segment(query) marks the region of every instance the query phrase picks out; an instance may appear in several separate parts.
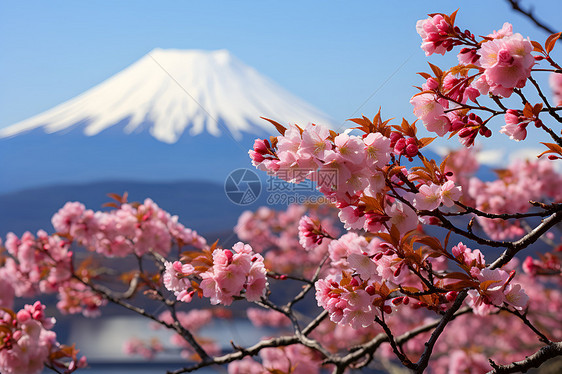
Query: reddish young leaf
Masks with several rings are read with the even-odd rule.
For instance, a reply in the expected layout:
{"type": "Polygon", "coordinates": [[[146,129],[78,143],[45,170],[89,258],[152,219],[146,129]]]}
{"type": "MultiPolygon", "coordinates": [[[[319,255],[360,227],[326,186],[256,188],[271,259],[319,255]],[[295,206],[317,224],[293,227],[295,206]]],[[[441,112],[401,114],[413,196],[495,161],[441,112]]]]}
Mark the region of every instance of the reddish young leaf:
{"type": "Polygon", "coordinates": [[[422,148],[425,147],[433,142],[438,137],[425,137],[420,139],[419,138],[418,143],[419,143],[418,148],[422,148]]]}
{"type": "Polygon", "coordinates": [[[449,17],[450,19],[450,23],[454,28],[454,25],[457,13],[459,9],[455,10],[449,17]]]}
{"type": "Polygon", "coordinates": [[[541,44],[535,41],[531,41],[531,45],[532,44],[534,48],[533,51],[538,52],[545,53],[543,48],[541,44]]]}
{"type": "Polygon", "coordinates": [[[265,117],[259,117],[271,123],[277,130],[281,135],[284,135],[286,130],[286,127],[283,126],[277,122],[271,119],[269,119],[265,117]]]}
{"type": "Polygon", "coordinates": [[[440,82],[441,82],[443,74],[443,71],[438,67],[437,66],[430,63],[428,63],[430,66],[432,70],[435,75],[435,78],[440,82]]]}
{"type": "Polygon", "coordinates": [[[554,47],[556,42],[560,37],[562,34],[562,32],[558,32],[549,36],[546,41],[545,44],[546,53],[549,54],[552,50],[554,47]]]}

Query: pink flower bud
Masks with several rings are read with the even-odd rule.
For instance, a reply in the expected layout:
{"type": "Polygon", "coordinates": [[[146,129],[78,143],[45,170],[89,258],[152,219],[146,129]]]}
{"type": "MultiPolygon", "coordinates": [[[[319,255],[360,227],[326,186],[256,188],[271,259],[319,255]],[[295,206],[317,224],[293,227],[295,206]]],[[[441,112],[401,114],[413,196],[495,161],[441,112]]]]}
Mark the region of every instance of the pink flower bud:
{"type": "Polygon", "coordinates": [[[462,128],[458,133],[459,137],[463,138],[468,137],[472,135],[473,130],[469,128],[462,128]]]}
{"type": "Polygon", "coordinates": [[[262,154],[259,153],[254,151],[249,151],[250,158],[255,162],[258,163],[260,163],[265,159],[262,154]]]}
{"type": "Polygon", "coordinates": [[[458,294],[458,292],[454,291],[449,291],[445,296],[447,300],[447,301],[451,302],[455,300],[458,294]]]}
{"type": "Polygon", "coordinates": [[[23,323],[27,321],[31,318],[31,314],[26,310],[24,309],[17,311],[17,320],[21,323],[23,323]]]}
{"type": "Polygon", "coordinates": [[[367,286],[365,290],[368,294],[372,296],[376,294],[376,288],[374,286],[370,285],[368,286],[367,286]]]}
{"type": "Polygon", "coordinates": [[[417,145],[413,144],[408,144],[405,149],[406,153],[407,156],[411,157],[415,156],[418,152],[419,151],[417,145]]]}
{"type": "Polygon", "coordinates": [[[395,145],[397,141],[403,137],[400,133],[396,132],[392,132],[390,136],[391,144],[391,146],[395,145]]]}
{"type": "Polygon", "coordinates": [[[268,148],[263,139],[256,139],[254,143],[254,151],[258,152],[256,153],[264,154],[268,153],[268,148]]]}
{"type": "Polygon", "coordinates": [[[403,137],[396,142],[396,143],[394,147],[394,152],[397,154],[402,154],[403,151],[406,146],[406,141],[403,137]]]}
{"type": "Polygon", "coordinates": [[[428,89],[431,90],[435,90],[439,87],[439,83],[433,78],[428,78],[426,84],[428,89]]]}
{"type": "Polygon", "coordinates": [[[232,251],[227,249],[227,250],[224,251],[224,254],[227,259],[229,265],[232,261],[233,255],[232,251]]]}

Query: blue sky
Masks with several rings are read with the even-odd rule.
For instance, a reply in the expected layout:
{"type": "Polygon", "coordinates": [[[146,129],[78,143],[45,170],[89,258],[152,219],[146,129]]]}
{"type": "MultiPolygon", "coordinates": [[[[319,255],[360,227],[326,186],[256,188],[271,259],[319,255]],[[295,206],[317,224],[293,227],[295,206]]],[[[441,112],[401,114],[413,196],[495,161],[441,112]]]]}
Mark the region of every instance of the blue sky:
{"type": "MultiPolygon", "coordinates": [[[[381,105],[383,116],[414,119],[409,99],[416,91],[411,87],[422,83],[414,73],[427,70],[427,59],[419,47],[420,40],[415,30],[415,22],[432,12],[451,12],[460,7],[457,25],[483,35],[500,28],[505,21],[512,22],[515,31],[543,42],[547,35],[517,13],[511,11],[505,0],[476,1],[282,1],[89,1],[1,1],[0,9],[0,128],[12,124],[48,109],[83,92],[126,67],[154,48],[216,49],[227,48],[240,59],[341,122],[348,118],[362,114],[373,116],[381,105]]],[[[533,5],[537,15],[554,28],[561,27],[562,1],[558,0],[522,1],[523,6],[533,5]]],[[[450,59],[434,55],[428,60],[444,68],[455,62],[453,54],[450,59]]],[[[484,148],[509,147],[513,144],[502,135],[494,144],[484,144],[484,148]]],[[[558,46],[557,57],[562,55],[558,46]]]]}

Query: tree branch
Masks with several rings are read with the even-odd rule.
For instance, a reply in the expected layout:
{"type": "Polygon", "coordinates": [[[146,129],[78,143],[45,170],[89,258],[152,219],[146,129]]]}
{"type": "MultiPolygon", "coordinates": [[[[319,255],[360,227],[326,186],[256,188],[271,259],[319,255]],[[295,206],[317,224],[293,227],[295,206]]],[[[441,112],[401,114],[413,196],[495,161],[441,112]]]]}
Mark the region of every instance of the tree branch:
{"type": "Polygon", "coordinates": [[[112,291],[103,286],[94,284],[90,282],[85,281],[75,274],[73,274],[73,277],[106,299],[113,303],[121,306],[138,314],[148,318],[166,327],[167,328],[175,331],[183,337],[193,348],[203,361],[207,361],[210,360],[210,356],[206,352],[197,342],[191,333],[180,324],[175,316],[175,310],[172,308],[171,312],[175,320],[173,324],[169,324],[159,319],[155,316],[147,312],[143,309],[124,301],[118,297],[114,295],[112,291]]]}
{"type": "MultiPolygon", "coordinates": [[[[284,336],[260,341],[260,342],[248,348],[237,348],[237,351],[221,356],[212,358],[210,361],[203,361],[193,366],[166,372],[169,374],[178,374],[192,372],[201,368],[213,365],[223,365],[243,358],[247,356],[251,356],[255,355],[265,348],[286,346],[301,343],[296,335],[291,336],[284,336]]],[[[316,317],[310,324],[303,329],[303,334],[305,335],[309,333],[328,315],[327,311],[324,311],[316,317]]]]}
{"type": "MultiPolygon", "coordinates": [[[[342,357],[333,357],[325,361],[325,363],[332,363],[337,365],[341,365],[345,367],[358,360],[366,355],[374,353],[382,343],[389,342],[389,337],[384,333],[380,333],[370,341],[364,344],[357,349],[342,357]]],[[[427,332],[435,328],[442,320],[436,320],[427,324],[426,324],[413,329],[395,338],[396,344],[400,346],[417,336],[425,332],[427,332]]],[[[471,312],[472,308],[466,307],[454,313],[451,319],[452,320],[461,315],[471,312]]]]}
{"type": "Polygon", "coordinates": [[[427,367],[434,345],[448,323],[454,319],[455,314],[462,304],[467,295],[467,291],[463,289],[458,295],[455,301],[449,310],[445,314],[440,321],[430,338],[425,344],[426,347],[422,355],[416,365],[415,373],[423,373],[427,367]]]}
{"type": "Polygon", "coordinates": [[[531,368],[537,368],[550,359],[562,355],[562,342],[555,342],[545,346],[530,356],[527,357],[523,360],[506,365],[499,365],[490,359],[490,363],[494,370],[488,372],[488,374],[495,374],[514,373],[525,372],[531,368]]]}
{"type": "Polygon", "coordinates": [[[488,266],[488,268],[493,269],[500,268],[511,260],[518,252],[532,244],[552,227],[559,222],[562,221],[562,211],[557,211],[547,218],[543,219],[541,223],[526,235],[517,241],[509,243],[511,244],[502,254],[498,259],[488,266]]]}

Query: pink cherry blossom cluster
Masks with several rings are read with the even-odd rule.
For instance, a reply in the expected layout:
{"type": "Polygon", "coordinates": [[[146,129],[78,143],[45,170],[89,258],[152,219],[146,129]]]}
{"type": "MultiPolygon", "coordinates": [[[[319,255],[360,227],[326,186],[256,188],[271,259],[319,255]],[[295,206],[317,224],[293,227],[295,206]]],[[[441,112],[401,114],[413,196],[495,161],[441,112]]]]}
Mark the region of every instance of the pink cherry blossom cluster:
{"type": "MultiPolygon", "coordinates": [[[[467,190],[469,194],[475,203],[475,207],[495,214],[510,213],[526,213],[532,208],[528,201],[558,202],[562,200],[562,192],[558,187],[562,181],[562,176],[554,170],[552,163],[546,160],[537,160],[535,161],[517,161],[510,165],[502,175],[501,179],[489,182],[484,182],[477,178],[471,178],[467,190]]],[[[512,221],[498,219],[494,219],[478,216],[477,220],[489,237],[500,240],[521,236],[526,233],[518,220],[512,221]]]]}
{"type": "Polygon", "coordinates": [[[165,262],[165,270],[163,274],[163,283],[168,290],[173,292],[177,299],[178,300],[184,302],[190,302],[195,291],[191,290],[191,282],[188,277],[196,272],[194,268],[191,264],[184,264],[179,261],[165,262]]]}
{"type": "MultiPolygon", "coordinates": [[[[523,38],[519,33],[513,33],[511,24],[505,23],[501,29],[488,35],[478,42],[468,30],[462,32],[454,24],[456,12],[450,16],[435,13],[425,20],[418,21],[418,32],[422,38],[422,48],[428,56],[433,53],[445,54],[457,45],[464,46],[458,54],[459,65],[443,72],[438,67],[431,65],[434,75],[420,73],[426,80],[419,93],[412,98],[410,102],[414,107],[414,113],[424,124],[428,130],[442,136],[449,132],[458,135],[462,145],[472,146],[478,134],[488,137],[493,133],[488,126],[488,121],[497,114],[505,113],[505,124],[500,131],[515,140],[523,140],[526,136],[526,124],[534,121],[537,127],[543,126],[538,117],[532,118],[521,116],[521,112],[516,109],[507,109],[503,106],[489,118],[484,120],[473,111],[477,109],[489,114],[490,110],[481,106],[477,100],[480,95],[493,95],[497,100],[510,97],[515,89],[521,89],[525,86],[537,61],[544,60],[544,56],[533,56],[534,47],[530,40],[523,38]],[[477,105],[473,106],[466,104],[469,100],[477,105]]],[[[556,96],[557,74],[552,74],[551,83],[556,96]]],[[[546,59],[557,67],[547,54],[546,59]]]]}
{"type": "Polygon", "coordinates": [[[381,288],[394,288],[401,284],[420,285],[414,279],[410,278],[407,271],[402,271],[404,264],[391,244],[382,241],[375,237],[369,242],[362,236],[352,232],[342,236],[337,240],[332,241],[329,246],[330,264],[329,275],[317,281],[315,285],[318,305],[329,311],[331,321],[344,325],[349,325],[355,328],[368,327],[374,322],[375,317],[380,316],[382,312],[390,313],[396,305],[409,303],[409,298],[401,296],[391,300],[384,299],[388,295],[381,294],[381,288]]]}
{"type": "Polygon", "coordinates": [[[470,41],[474,41],[474,36],[467,30],[463,33],[459,28],[453,25],[456,12],[449,16],[442,14],[433,14],[427,19],[417,21],[416,29],[422,40],[422,48],[428,57],[434,53],[443,55],[452,50],[454,46],[464,44],[470,41]]]}
{"type": "Polygon", "coordinates": [[[45,306],[36,301],[33,305],[26,305],[18,311],[14,312],[7,308],[0,309],[0,372],[7,374],[38,374],[42,372],[45,364],[49,364],[58,369],[64,369],[66,374],[87,366],[86,357],[77,358],[78,351],[61,346],[57,341],[56,333],[51,331],[55,322],[54,318],[49,318],[44,315],[45,306]]]}
{"type": "MultiPolygon", "coordinates": [[[[484,42],[478,52],[481,57],[478,61],[481,68],[485,71],[475,83],[481,94],[491,93],[503,97],[509,97],[512,93],[514,88],[524,88],[527,78],[531,75],[531,70],[535,63],[535,59],[532,55],[533,47],[529,39],[524,39],[519,33],[513,34],[507,31],[502,37],[484,42]]],[[[506,27],[511,30],[511,24],[506,27]]]]}
{"type": "Polygon", "coordinates": [[[389,155],[391,151],[389,139],[379,134],[372,134],[364,139],[353,135],[341,134],[330,140],[330,132],[325,126],[310,125],[302,131],[294,125],[286,130],[284,135],[278,138],[276,151],[268,150],[276,157],[269,159],[269,163],[253,159],[253,164],[259,168],[264,168],[269,172],[283,178],[290,182],[299,182],[308,177],[319,182],[321,192],[338,197],[338,200],[349,200],[348,194],[353,196],[360,187],[367,188],[369,175],[377,169],[384,166],[389,160],[389,155]],[[336,179],[323,182],[318,176],[323,174],[327,175],[337,173],[336,179]],[[299,173],[279,173],[279,170],[295,170],[299,173]]]}
{"type": "Polygon", "coordinates": [[[99,315],[99,308],[107,303],[107,301],[87,288],[83,283],[72,277],[72,265],[73,253],[70,249],[70,241],[64,239],[57,235],[50,236],[44,231],[40,230],[35,238],[30,232],[24,233],[20,239],[12,233],[7,234],[5,246],[9,255],[0,269],[0,283],[3,287],[1,302],[0,306],[11,307],[14,297],[30,297],[43,293],[58,293],[59,299],[57,307],[61,312],[73,314],[80,313],[90,317],[99,315]]]}
{"type": "Polygon", "coordinates": [[[496,309],[492,306],[500,307],[505,304],[509,305],[518,310],[523,310],[528,304],[529,298],[520,285],[512,282],[515,275],[515,269],[509,273],[501,269],[487,269],[484,256],[480,250],[472,250],[461,242],[454,246],[451,251],[455,259],[479,285],[478,288],[472,289],[468,291],[468,303],[473,309],[474,313],[481,315],[485,315],[496,309]]]}
{"type": "Polygon", "coordinates": [[[311,250],[315,248],[322,243],[325,238],[330,237],[329,233],[325,232],[319,219],[307,216],[303,216],[299,222],[298,228],[299,234],[299,242],[305,250],[311,250]]]}
{"type": "MultiPolygon", "coordinates": [[[[321,125],[310,125],[303,130],[293,126],[285,131],[285,135],[277,137],[277,148],[270,146],[268,150],[269,158],[260,161],[254,158],[252,162],[256,166],[280,177],[285,177],[290,182],[300,183],[291,173],[279,173],[279,169],[306,170],[303,178],[303,173],[298,173],[300,180],[305,177],[317,182],[318,190],[335,202],[340,211],[339,217],[347,229],[364,229],[371,232],[386,231],[387,227],[395,225],[403,232],[415,229],[418,221],[415,211],[408,205],[399,200],[387,199],[384,203],[384,208],[373,210],[366,208],[365,199],[375,199],[386,190],[385,175],[383,171],[399,142],[405,139],[394,135],[394,150],[391,139],[379,133],[370,133],[362,137],[345,133],[337,135],[331,134],[321,125]],[[310,138],[322,143],[316,149],[322,148],[323,152],[311,152],[310,138]],[[319,177],[331,171],[336,178],[328,179],[319,177]]],[[[460,189],[443,176],[439,185],[434,185],[439,195],[426,205],[436,207],[443,203],[448,206],[452,206],[452,199],[460,195],[460,189]]],[[[428,201],[428,197],[419,192],[418,201],[428,201]]],[[[412,203],[416,198],[415,193],[404,196],[412,203]]],[[[251,157],[256,152],[259,147],[250,152],[251,157]]],[[[400,149],[408,151],[409,145],[400,149]]]]}
{"type": "Polygon", "coordinates": [[[189,263],[185,264],[179,261],[172,263],[166,262],[163,277],[165,287],[176,295],[177,299],[184,302],[190,302],[195,292],[189,276],[196,276],[201,280],[199,286],[204,296],[209,298],[212,304],[230,305],[235,297],[239,297],[243,293],[248,301],[257,301],[264,295],[267,285],[266,272],[262,256],[253,252],[252,246],[239,242],[230,249],[215,248],[209,260],[213,264],[204,271],[196,271],[195,267],[189,263]]]}
{"type": "Polygon", "coordinates": [[[505,113],[505,121],[506,125],[503,126],[500,132],[508,136],[512,139],[518,141],[524,140],[527,136],[527,132],[526,127],[532,121],[522,115],[522,111],[510,109],[505,113]]]}
{"type": "MultiPolygon", "coordinates": [[[[341,279],[338,283],[338,277],[330,276],[315,282],[316,294],[318,305],[328,311],[330,316],[331,321],[345,325],[349,325],[356,329],[358,329],[369,326],[374,323],[375,318],[381,316],[381,310],[374,305],[376,301],[380,301],[381,297],[374,292],[370,293],[360,284],[358,279],[354,277],[341,279]]],[[[375,291],[374,287],[371,288],[375,291]]]]}
{"type": "Polygon", "coordinates": [[[70,242],[57,236],[49,236],[45,231],[40,230],[36,236],[26,231],[20,239],[14,233],[8,233],[5,244],[9,256],[5,262],[2,274],[14,288],[17,297],[33,296],[40,292],[49,293],[55,292],[62,283],[68,281],[71,275],[71,259],[70,242]]]}
{"type": "Polygon", "coordinates": [[[457,202],[462,194],[462,189],[460,186],[456,186],[453,181],[449,180],[443,184],[439,185],[432,183],[421,185],[419,188],[419,192],[415,197],[413,203],[417,210],[433,210],[438,208],[442,204],[447,207],[453,207],[456,200],[457,202]]]}
{"type": "Polygon", "coordinates": [[[549,252],[540,255],[538,259],[528,256],[525,259],[522,264],[522,267],[526,274],[530,275],[532,277],[548,277],[554,281],[562,284],[562,265],[562,244],[557,244],[553,240],[554,236],[551,232],[546,234],[547,240],[552,240],[551,245],[553,245],[553,249],[549,252]]]}
{"type": "MultiPolygon", "coordinates": [[[[511,24],[505,23],[502,29],[486,36],[483,41],[477,43],[473,35],[467,30],[461,34],[459,27],[454,26],[454,17],[449,17],[443,14],[435,14],[424,20],[418,21],[417,30],[422,39],[422,48],[428,56],[434,53],[445,54],[453,49],[457,45],[465,45],[458,55],[459,62],[464,65],[473,65],[479,69],[480,78],[474,82],[473,86],[483,95],[489,93],[508,98],[512,93],[514,88],[523,88],[536,60],[531,54],[533,47],[529,39],[525,39],[519,34],[513,33],[511,24]]],[[[466,85],[466,81],[461,82],[456,77],[449,77],[449,86],[458,89],[460,85],[466,85]]],[[[430,91],[437,88],[429,86],[430,91]]],[[[455,101],[461,101],[458,95],[455,101]]]]}
{"type": "Polygon", "coordinates": [[[470,290],[468,293],[468,303],[473,309],[474,313],[479,314],[489,314],[491,305],[498,306],[502,306],[504,303],[513,307],[518,310],[523,310],[528,304],[529,298],[522,288],[520,284],[512,284],[511,281],[515,273],[514,271],[510,273],[500,269],[489,270],[485,268],[476,273],[476,277],[480,283],[480,288],[477,290],[470,290]]]}
{"type": "Polygon", "coordinates": [[[266,273],[262,255],[254,253],[250,245],[239,242],[230,250],[216,249],[213,253],[213,267],[200,275],[202,279],[200,286],[203,291],[203,295],[210,298],[212,304],[216,304],[221,303],[225,305],[230,305],[236,295],[238,297],[243,290],[247,301],[257,301],[264,295],[267,286],[266,273]]]}
{"type": "Polygon", "coordinates": [[[87,210],[82,203],[74,202],[69,202],[52,217],[52,224],[58,234],[67,236],[89,250],[111,257],[124,257],[133,253],[139,256],[152,251],[165,256],[170,252],[173,242],[176,242],[179,246],[188,245],[198,248],[206,247],[206,240],[190,229],[184,227],[178,220],[177,216],[172,216],[160,208],[150,199],[146,199],[143,204],[122,204],[116,209],[106,212],[87,210]]]}

